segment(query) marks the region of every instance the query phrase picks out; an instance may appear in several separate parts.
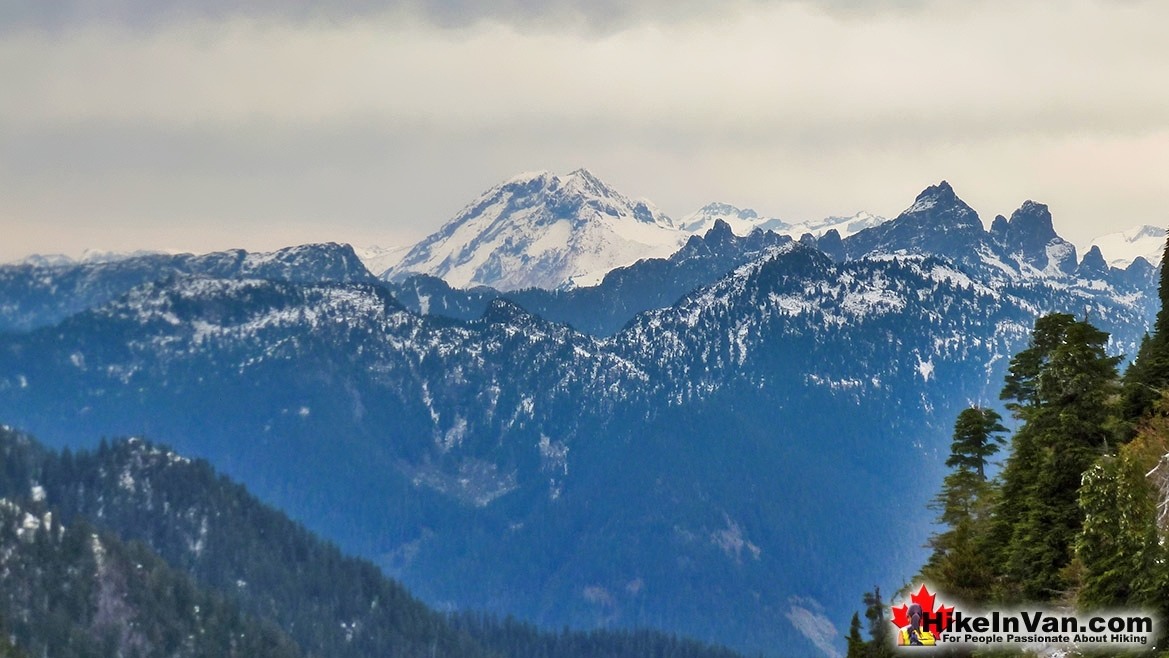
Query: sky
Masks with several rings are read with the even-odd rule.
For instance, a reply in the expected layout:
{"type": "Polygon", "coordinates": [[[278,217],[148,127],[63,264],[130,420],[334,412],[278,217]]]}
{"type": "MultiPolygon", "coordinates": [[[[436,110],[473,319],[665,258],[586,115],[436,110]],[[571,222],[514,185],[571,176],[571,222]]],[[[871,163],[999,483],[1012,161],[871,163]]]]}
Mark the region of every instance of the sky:
{"type": "Polygon", "coordinates": [[[675,219],[718,200],[793,222],[865,211],[893,217],[927,186],[947,179],[987,223],[1031,198],[1050,205],[1058,232],[1081,246],[1095,236],[1143,224],[1169,225],[1169,3],[1158,0],[521,0],[332,0],[326,1],[0,0],[0,262],[42,252],[78,256],[82,251],[266,249],[314,241],[391,246],[410,244],[435,230],[483,191],[521,171],[587,168],[628,196],[650,199],[675,219]]]}

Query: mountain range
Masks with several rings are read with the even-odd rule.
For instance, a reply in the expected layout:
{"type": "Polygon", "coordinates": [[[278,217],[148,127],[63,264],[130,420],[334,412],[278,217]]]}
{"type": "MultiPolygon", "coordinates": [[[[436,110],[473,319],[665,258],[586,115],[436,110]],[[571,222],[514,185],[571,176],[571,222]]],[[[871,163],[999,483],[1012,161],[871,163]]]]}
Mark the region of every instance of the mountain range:
{"type": "MultiPolygon", "coordinates": [[[[838,229],[794,239],[759,230],[739,237],[725,221],[684,239],[675,253],[606,272],[594,285],[552,291],[460,290],[449,281],[395,276],[388,284],[366,270],[331,267],[356,255],[344,246],[301,247],[294,268],[179,271],[172,263],[135,282],[35,265],[2,268],[10,327],[0,338],[0,416],[58,446],[90,446],[95,436],[144,434],[211,463],[345,550],[370,559],[433,606],[511,613],[545,626],[660,628],[771,655],[837,654],[858,593],[874,583],[896,583],[916,569],[931,520],[920,511],[940,480],[952,418],[969,403],[995,404],[1007,360],[1025,344],[1035,317],[1050,310],[1086,314],[1112,334],[1112,351],[1133,355],[1154,313],[1156,271],[1144,258],[1122,270],[1108,265],[1098,248],[1078,258],[1074,247],[1055,234],[1049,209],[1031,201],[990,227],[944,182],[924,190],[899,217],[844,235],[838,229]]],[[[566,200],[574,218],[602,215],[685,235],[647,207],[608,194],[608,205],[583,202],[596,178],[573,174],[571,181],[522,176],[494,190],[487,205],[518,206],[545,237],[566,200]]],[[[488,262],[439,240],[428,254],[479,271],[488,262]]],[[[499,267],[534,268],[533,262],[497,260],[499,267]]]]}
{"type": "MultiPolygon", "coordinates": [[[[667,258],[691,236],[702,236],[721,222],[741,238],[757,230],[807,241],[828,240],[823,250],[832,251],[830,243],[865,231],[871,244],[881,233],[868,232],[889,220],[862,211],[851,216],[794,222],[763,216],[754,210],[715,201],[678,220],[672,220],[647,201],[633,201],[583,168],[564,176],[545,171],[520,174],[483,193],[436,232],[411,247],[360,250],[370,271],[395,284],[415,275],[427,275],[460,289],[487,287],[510,293],[527,289],[558,290],[597,286],[614,268],[631,266],[641,259],[667,258]]],[[[1099,237],[1087,247],[1099,246],[1109,265],[1125,269],[1141,256],[1152,265],[1158,264],[1165,231],[1147,226],[1099,237]]],[[[1027,239],[1010,226],[1012,220],[997,215],[991,227],[992,239],[1002,245],[1018,245],[1027,239]]],[[[1045,248],[1046,242],[1058,237],[1051,225],[1031,236],[1032,248],[1045,248]]],[[[984,227],[967,224],[968,236],[977,241],[984,227]]],[[[855,241],[852,255],[865,252],[865,239],[855,241]]],[[[914,232],[903,216],[900,231],[914,232]]],[[[1060,238],[1061,250],[1073,246],[1060,238]]],[[[898,244],[909,246],[904,235],[898,244]]]]}

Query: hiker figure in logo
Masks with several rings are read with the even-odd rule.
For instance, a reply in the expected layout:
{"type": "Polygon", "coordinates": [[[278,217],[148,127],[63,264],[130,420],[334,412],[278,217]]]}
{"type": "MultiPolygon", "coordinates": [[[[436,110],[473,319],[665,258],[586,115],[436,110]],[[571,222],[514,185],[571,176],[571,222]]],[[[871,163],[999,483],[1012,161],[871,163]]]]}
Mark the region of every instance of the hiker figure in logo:
{"type": "Polygon", "coordinates": [[[916,603],[912,603],[909,607],[908,614],[910,621],[910,625],[907,632],[908,638],[908,644],[911,646],[923,646],[920,635],[921,631],[922,610],[920,605],[916,603]]]}
{"type": "Polygon", "coordinates": [[[908,622],[908,626],[901,629],[898,638],[898,646],[936,646],[936,639],[935,634],[923,629],[923,622],[928,626],[930,622],[923,613],[921,605],[915,602],[908,606],[905,618],[908,622]]]}

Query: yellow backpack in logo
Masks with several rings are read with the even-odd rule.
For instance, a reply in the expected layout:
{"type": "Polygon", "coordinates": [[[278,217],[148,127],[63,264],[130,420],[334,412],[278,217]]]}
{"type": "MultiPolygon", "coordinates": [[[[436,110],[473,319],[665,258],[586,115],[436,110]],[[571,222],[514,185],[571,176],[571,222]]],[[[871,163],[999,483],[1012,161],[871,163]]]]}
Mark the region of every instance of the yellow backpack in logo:
{"type": "MultiPolygon", "coordinates": [[[[936,646],[936,640],[932,633],[924,631],[918,631],[918,638],[921,646],[936,646]]],[[[909,639],[909,633],[908,629],[901,629],[898,639],[898,646],[911,646],[909,639]]]]}

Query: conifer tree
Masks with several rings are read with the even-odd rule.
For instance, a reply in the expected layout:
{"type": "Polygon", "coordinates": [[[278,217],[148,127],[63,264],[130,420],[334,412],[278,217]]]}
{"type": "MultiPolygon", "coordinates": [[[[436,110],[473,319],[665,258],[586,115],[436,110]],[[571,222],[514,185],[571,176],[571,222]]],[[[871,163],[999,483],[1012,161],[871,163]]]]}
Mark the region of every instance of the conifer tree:
{"type": "Polygon", "coordinates": [[[866,609],[866,617],[869,623],[870,642],[866,655],[872,658],[885,658],[893,654],[890,637],[891,625],[886,615],[888,608],[881,595],[880,588],[875,586],[873,591],[865,593],[863,599],[866,609]]]}
{"type": "Polygon", "coordinates": [[[1007,430],[1001,423],[1002,417],[990,408],[970,407],[959,414],[955,426],[950,457],[946,460],[946,465],[959,471],[973,471],[981,481],[986,481],[985,468],[989,460],[1006,441],[1000,436],[1007,430]]]}
{"type": "Polygon", "coordinates": [[[1070,586],[1062,572],[1071,561],[1073,543],[1084,518],[1077,501],[1082,474],[1106,448],[1114,413],[1113,402],[1118,358],[1105,354],[1106,333],[1067,314],[1052,314],[1037,320],[1030,346],[1013,359],[1002,395],[1017,418],[1024,422],[1013,439],[1013,453],[1004,470],[1001,501],[997,509],[992,543],[998,550],[996,562],[1004,565],[1005,587],[998,593],[1007,599],[1050,600],[1059,598],[1070,586]]]}
{"type": "Polygon", "coordinates": [[[861,624],[858,613],[854,612],[850,622],[849,633],[847,637],[847,649],[846,658],[866,658],[866,644],[861,635],[861,624]]]}
{"type": "Polygon", "coordinates": [[[1123,419],[1130,428],[1134,428],[1141,418],[1147,415],[1169,387],[1169,237],[1163,254],[1159,285],[1160,308],[1155,321],[1152,334],[1145,337],[1134,361],[1125,373],[1122,406],[1123,419]]]}
{"type": "Polygon", "coordinates": [[[1136,461],[1124,452],[1118,456],[1104,456],[1085,473],[1079,499],[1085,522],[1076,542],[1076,553],[1082,568],[1082,583],[1078,598],[1079,603],[1086,608],[1147,604],[1152,603],[1162,584],[1160,577],[1161,552],[1156,529],[1156,513],[1152,489],[1136,461]]]}
{"type": "Polygon", "coordinates": [[[981,601],[988,595],[993,576],[983,547],[987,514],[991,492],[985,471],[989,458],[997,452],[1005,440],[999,435],[1006,430],[998,413],[991,409],[972,407],[963,411],[956,420],[950,456],[945,463],[954,470],[944,479],[941,492],[930,507],[939,511],[939,522],[948,529],[931,537],[929,543],[933,551],[922,572],[927,579],[946,592],[968,601],[981,601]]]}

